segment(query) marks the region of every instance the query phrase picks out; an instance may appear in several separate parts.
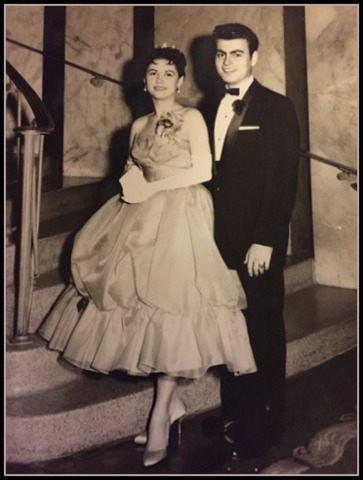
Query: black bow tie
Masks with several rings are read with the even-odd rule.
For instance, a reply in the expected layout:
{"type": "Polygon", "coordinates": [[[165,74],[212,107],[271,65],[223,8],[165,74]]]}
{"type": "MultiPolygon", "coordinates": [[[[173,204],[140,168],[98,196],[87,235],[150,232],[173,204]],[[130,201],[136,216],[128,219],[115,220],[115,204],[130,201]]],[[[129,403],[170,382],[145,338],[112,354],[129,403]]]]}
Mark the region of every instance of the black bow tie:
{"type": "Polygon", "coordinates": [[[238,96],[240,92],[240,89],[238,88],[229,88],[231,89],[226,89],[226,93],[231,95],[238,96]]]}
{"type": "Polygon", "coordinates": [[[232,105],[233,110],[237,115],[241,115],[243,109],[245,105],[245,102],[242,100],[235,100],[232,105]]]}

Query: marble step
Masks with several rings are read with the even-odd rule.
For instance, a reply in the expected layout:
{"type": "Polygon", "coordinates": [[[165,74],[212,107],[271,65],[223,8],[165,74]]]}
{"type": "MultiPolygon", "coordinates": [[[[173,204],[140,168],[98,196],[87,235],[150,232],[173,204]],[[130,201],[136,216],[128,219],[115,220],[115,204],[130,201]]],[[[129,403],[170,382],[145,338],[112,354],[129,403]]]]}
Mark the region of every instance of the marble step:
{"type": "MultiPolygon", "coordinates": [[[[68,273],[64,265],[62,273],[59,268],[45,273],[37,279],[37,285],[34,289],[29,324],[29,333],[34,333],[38,328],[50,309],[52,305],[60,294],[68,280],[68,273]]],[[[285,282],[287,295],[310,285],[313,283],[313,262],[311,258],[298,263],[288,264],[285,268],[285,282]]],[[[10,284],[6,286],[6,332],[7,338],[11,337],[14,329],[15,301],[14,286],[10,284]]]]}
{"type": "MultiPolygon", "coordinates": [[[[56,283],[44,288],[35,287],[33,292],[31,309],[29,321],[29,327],[28,332],[33,333],[38,329],[41,323],[51,308],[57,298],[63,290],[65,285],[58,281],[58,275],[54,275],[57,276],[56,283]]],[[[9,338],[13,337],[16,308],[14,286],[6,286],[6,337],[9,338]]]]}
{"type": "Polygon", "coordinates": [[[71,381],[80,379],[83,371],[63,360],[54,352],[45,347],[45,343],[43,339],[36,335],[31,335],[28,342],[20,344],[12,343],[8,341],[6,348],[6,394],[8,398],[12,398],[30,396],[35,396],[44,391],[51,389],[55,389],[64,385],[71,381]]]}
{"type": "MultiPolygon", "coordinates": [[[[20,383],[26,381],[30,384],[39,381],[39,375],[45,375],[37,392],[28,387],[29,394],[11,395],[7,392],[6,432],[7,436],[7,462],[24,463],[55,458],[131,436],[143,428],[152,401],[153,387],[150,378],[130,377],[120,374],[106,376],[95,374],[78,374],[74,371],[73,376],[53,384],[50,377],[55,377],[60,367],[46,370],[40,367],[43,362],[40,358],[32,367],[33,373],[23,370],[17,379],[20,383]]],[[[349,350],[357,345],[357,291],[314,285],[286,296],[285,315],[287,334],[287,376],[292,377],[349,350]]],[[[178,388],[188,405],[189,415],[216,408],[220,402],[218,373],[212,369],[204,378],[196,380],[181,380],[178,388]]],[[[51,365],[57,365],[58,354],[38,346],[39,354],[44,360],[48,354],[55,355],[51,365]]],[[[14,391],[15,385],[9,385],[14,391]]]]}
{"type": "MultiPolygon", "coordinates": [[[[62,261],[65,256],[69,257],[73,235],[72,236],[72,231],[68,231],[68,232],[44,238],[40,238],[38,241],[39,257],[39,274],[42,275],[52,270],[60,268],[62,261]]],[[[6,285],[8,286],[14,285],[16,248],[14,244],[9,244],[6,249],[6,285]]]]}

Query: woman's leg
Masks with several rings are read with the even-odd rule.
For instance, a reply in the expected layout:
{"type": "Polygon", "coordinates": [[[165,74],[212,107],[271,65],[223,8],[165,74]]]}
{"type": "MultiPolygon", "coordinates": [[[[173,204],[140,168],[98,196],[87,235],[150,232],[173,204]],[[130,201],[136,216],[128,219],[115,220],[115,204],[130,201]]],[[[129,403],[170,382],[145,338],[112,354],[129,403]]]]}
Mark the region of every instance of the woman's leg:
{"type": "Polygon", "coordinates": [[[168,443],[170,426],[171,422],[170,413],[170,404],[175,391],[177,378],[162,374],[158,376],[157,385],[156,399],[151,418],[148,433],[147,450],[152,451],[156,451],[167,448],[168,443]]]}
{"type": "MultiPolygon", "coordinates": [[[[169,411],[170,423],[172,424],[177,420],[181,421],[185,416],[187,412],[187,406],[179,395],[177,387],[175,387],[171,399],[169,403],[169,411]]],[[[147,428],[134,437],[134,442],[139,445],[146,445],[147,441],[149,425],[151,420],[149,419],[147,423],[147,428]]],[[[150,414],[150,418],[153,410],[153,408],[150,414]]],[[[155,402],[156,400],[156,394],[155,396],[155,402]]]]}

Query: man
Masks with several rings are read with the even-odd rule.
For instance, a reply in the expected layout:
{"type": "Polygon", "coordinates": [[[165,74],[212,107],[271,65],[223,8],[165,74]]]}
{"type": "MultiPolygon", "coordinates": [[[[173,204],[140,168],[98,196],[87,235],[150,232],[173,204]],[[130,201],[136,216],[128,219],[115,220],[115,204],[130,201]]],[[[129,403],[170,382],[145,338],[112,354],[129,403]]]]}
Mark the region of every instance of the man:
{"type": "Polygon", "coordinates": [[[247,27],[240,24],[224,24],[216,27],[213,33],[216,45],[215,63],[217,71],[227,89],[217,108],[214,127],[215,176],[210,187],[214,199],[215,215],[215,238],[223,257],[229,268],[237,270],[246,294],[248,307],[245,313],[252,347],[258,369],[258,373],[236,377],[223,369],[221,376],[221,392],[223,421],[227,424],[235,423],[236,445],[240,445],[240,453],[246,456],[257,456],[262,454],[276,441],[276,424],[284,410],[284,396],[286,349],[285,329],[283,320],[284,286],[283,269],[286,257],[290,221],[297,185],[299,146],[299,129],[294,107],[288,98],[264,87],[253,78],[252,71],[258,60],[258,37],[247,27]]]}

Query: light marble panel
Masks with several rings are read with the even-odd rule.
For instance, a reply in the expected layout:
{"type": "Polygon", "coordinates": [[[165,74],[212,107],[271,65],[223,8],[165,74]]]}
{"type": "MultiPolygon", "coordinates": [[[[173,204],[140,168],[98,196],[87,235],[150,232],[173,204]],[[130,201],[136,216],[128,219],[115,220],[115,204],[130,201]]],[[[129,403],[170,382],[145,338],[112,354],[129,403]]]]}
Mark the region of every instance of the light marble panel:
{"type": "MultiPolygon", "coordinates": [[[[311,169],[312,181],[313,224],[314,234],[315,264],[314,276],[316,283],[326,285],[347,288],[357,288],[357,192],[351,187],[349,182],[337,180],[338,169],[320,163],[314,162],[311,169]]],[[[324,152],[319,153],[324,157],[324,152]]]]}
{"type": "MultiPolygon", "coordinates": [[[[39,50],[43,50],[43,26],[44,6],[10,5],[5,6],[5,18],[6,38],[19,42],[39,50]]],[[[6,60],[10,62],[15,69],[19,72],[41,98],[42,96],[42,65],[43,61],[41,55],[6,41],[5,52],[6,60]]],[[[7,108],[6,115],[6,127],[8,139],[14,137],[13,129],[16,125],[16,114],[11,108],[7,108]]],[[[34,117],[28,104],[24,101],[23,103],[23,112],[29,124],[34,117]]]]}
{"type": "MultiPolygon", "coordinates": [[[[308,5],[306,10],[307,53],[309,105],[310,151],[316,154],[355,168],[357,167],[357,7],[352,6],[316,5],[308,5]]],[[[321,284],[355,289],[357,285],[357,193],[350,187],[350,183],[337,180],[339,170],[312,160],[311,175],[312,179],[313,222],[315,253],[315,281],[321,284]]]]}
{"type": "Polygon", "coordinates": [[[266,86],[280,93],[285,94],[284,44],[282,6],[238,6],[234,5],[218,6],[189,6],[156,6],[155,11],[155,44],[162,45],[165,41],[169,45],[174,45],[186,54],[187,62],[187,73],[186,80],[182,88],[182,99],[189,105],[197,105],[203,97],[196,82],[191,57],[191,47],[194,40],[203,37],[210,36],[216,25],[226,23],[243,23],[250,27],[256,34],[260,41],[259,61],[254,71],[255,77],[266,86]]]}
{"type": "MultiPolygon", "coordinates": [[[[43,26],[44,6],[11,6],[7,5],[5,11],[6,37],[24,44],[39,50],[43,50],[43,26]]],[[[6,58],[19,72],[37,93],[41,98],[42,90],[42,56],[39,54],[10,43],[6,41],[6,58]]]]}
{"type": "MultiPolygon", "coordinates": [[[[112,137],[116,131],[121,130],[131,123],[131,113],[123,98],[122,86],[104,80],[100,87],[95,87],[90,82],[92,75],[68,66],[65,72],[65,115],[64,138],[64,176],[106,177],[111,170],[108,152],[112,137]]],[[[68,6],[66,21],[66,59],[81,66],[112,78],[121,82],[124,65],[132,58],[133,40],[133,8],[129,6],[107,6],[68,6]]]]}

